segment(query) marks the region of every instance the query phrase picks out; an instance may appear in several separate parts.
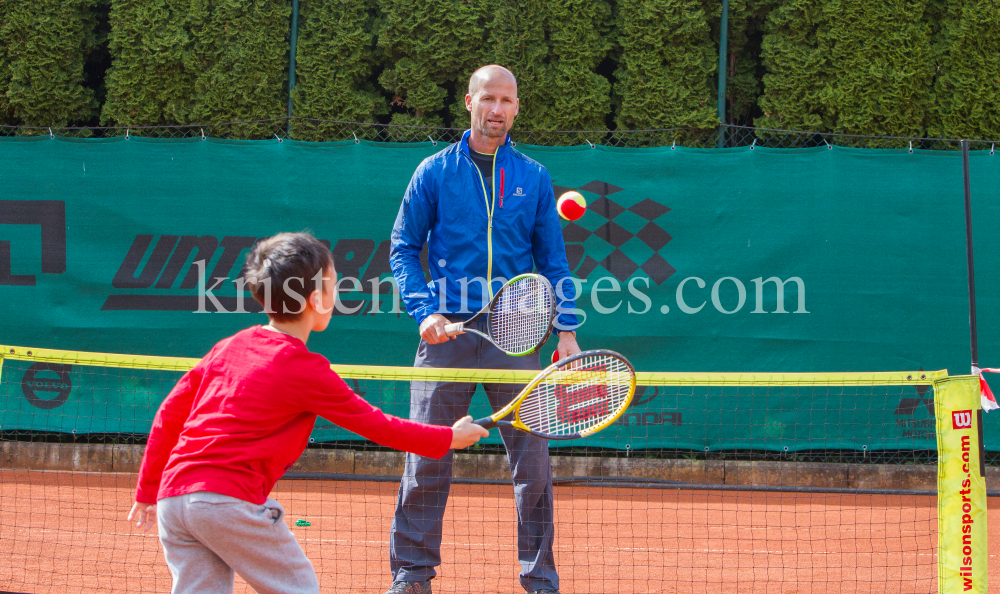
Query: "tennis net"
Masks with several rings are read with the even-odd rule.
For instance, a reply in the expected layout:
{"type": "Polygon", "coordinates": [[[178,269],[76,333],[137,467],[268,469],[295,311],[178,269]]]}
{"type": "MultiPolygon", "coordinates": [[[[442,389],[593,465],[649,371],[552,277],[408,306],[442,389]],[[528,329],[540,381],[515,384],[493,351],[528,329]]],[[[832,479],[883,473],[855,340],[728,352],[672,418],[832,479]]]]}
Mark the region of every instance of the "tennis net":
{"type": "MultiPolygon", "coordinates": [[[[944,416],[974,401],[970,379],[919,371],[892,373],[799,374],[639,373],[639,388],[631,406],[613,426],[588,439],[551,444],[553,557],[562,592],[621,593],[813,592],[818,593],[937,592],[947,580],[971,578],[986,591],[985,491],[980,511],[971,512],[976,560],[953,571],[946,559],[963,557],[961,498],[955,509],[944,505],[943,481],[953,475],[943,449],[944,416]]],[[[132,502],[143,445],[155,411],[172,386],[197,360],[0,347],[0,463],[0,572],[0,590],[16,592],[167,592],[172,582],[154,531],[146,535],[124,520],[132,502]]],[[[323,592],[383,592],[390,586],[390,533],[405,467],[403,454],[381,448],[320,419],[305,453],[271,493],[284,507],[286,520],[316,568],[323,592]]],[[[519,576],[526,554],[516,535],[523,489],[516,494],[505,449],[496,431],[478,446],[456,454],[441,538],[441,562],[432,586],[436,592],[524,592],[519,576]]],[[[488,415],[487,394],[512,394],[533,376],[532,372],[333,366],[357,392],[390,414],[408,417],[413,382],[442,382],[452,390],[475,390],[471,415],[488,415]]],[[[972,447],[965,459],[982,462],[982,452],[972,447]]],[[[960,468],[964,444],[954,450],[960,468]]],[[[237,591],[251,590],[237,577],[237,591]]]]}

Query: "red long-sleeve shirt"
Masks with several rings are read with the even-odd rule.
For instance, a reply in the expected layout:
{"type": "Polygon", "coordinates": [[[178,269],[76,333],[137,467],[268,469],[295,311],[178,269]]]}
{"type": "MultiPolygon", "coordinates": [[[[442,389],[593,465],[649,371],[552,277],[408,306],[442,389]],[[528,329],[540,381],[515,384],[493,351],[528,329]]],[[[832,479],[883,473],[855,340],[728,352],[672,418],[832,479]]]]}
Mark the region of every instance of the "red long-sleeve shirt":
{"type": "Polygon", "coordinates": [[[194,368],[183,376],[164,401],[155,416],[139,474],[136,502],[151,504],[164,498],[202,491],[211,491],[262,505],[278,479],[286,472],[305,449],[317,415],[379,444],[433,458],[441,458],[450,450],[452,428],[428,426],[385,414],[355,394],[333,370],[325,357],[309,351],[299,339],[255,326],[219,342],[194,368]]]}

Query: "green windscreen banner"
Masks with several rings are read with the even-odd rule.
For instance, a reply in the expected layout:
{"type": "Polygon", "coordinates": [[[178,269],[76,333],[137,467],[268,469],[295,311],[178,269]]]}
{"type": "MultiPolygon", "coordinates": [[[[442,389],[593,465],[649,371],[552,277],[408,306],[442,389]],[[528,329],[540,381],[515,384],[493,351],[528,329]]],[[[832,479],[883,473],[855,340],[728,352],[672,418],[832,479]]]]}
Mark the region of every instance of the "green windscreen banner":
{"type": "MultiPolygon", "coordinates": [[[[826,148],[792,150],[753,148],[710,150],[677,148],[518,147],[549,170],[557,196],[572,188],[588,199],[586,215],[562,228],[569,261],[579,286],[580,346],[622,352],[639,371],[736,372],[839,372],[947,369],[952,375],[970,372],[968,271],[961,156],[952,152],[826,148]]],[[[41,138],[0,140],[0,290],[4,311],[0,343],[57,349],[199,358],[220,339],[266,319],[234,282],[254,241],[284,231],[308,230],[329,244],[340,276],[340,303],[328,331],[311,335],[308,346],[338,364],[411,366],[419,339],[416,324],[399,306],[389,266],[389,236],[407,183],[420,161],[443,148],[440,144],[312,143],[290,141],[156,140],[135,137],[91,140],[41,138]]],[[[845,411],[875,411],[894,439],[914,439],[933,448],[933,392],[912,387],[851,394],[780,394],[647,391],[630,409],[650,443],[699,448],[727,410],[803,409],[838,423],[865,426],[845,411]],[[676,397],[677,416],[662,403],[676,397]],[[644,418],[642,407],[659,407],[644,418]]],[[[984,367],[1000,360],[1000,241],[993,229],[1000,218],[1000,157],[979,150],[970,155],[980,360],[984,367]]],[[[23,377],[39,377],[40,401],[58,395],[58,372],[4,363],[2,396],[27,409],[2,419],[3,429],[42,428],[44,415],[72,418],[76,387],[59,407],[38,409],[25,394],[23,377]]],[[[1000,451],[1000,413],[984,415],[986,448],[1000,451]]],[[[370,400],[405,416],[405,398],[396,386],[391,400],[372,387],[370,400]]],[[[129,413],[120,411],[119,428],[147,426],[152,413],[129,413]]],[[[808,438],[814,447],[858,444],[831,433],[808,438]]],[[[774,434],[791,431],[802,422],[790,412],[766,429],[774,434]]],[[[728,443],[723,422],[711,447],[728,443]]],[[[541,353],[547,361],[555,345],[551,340],[541,353]]],[[[164,385],[149,392],[162,399],[164,385]]]]}

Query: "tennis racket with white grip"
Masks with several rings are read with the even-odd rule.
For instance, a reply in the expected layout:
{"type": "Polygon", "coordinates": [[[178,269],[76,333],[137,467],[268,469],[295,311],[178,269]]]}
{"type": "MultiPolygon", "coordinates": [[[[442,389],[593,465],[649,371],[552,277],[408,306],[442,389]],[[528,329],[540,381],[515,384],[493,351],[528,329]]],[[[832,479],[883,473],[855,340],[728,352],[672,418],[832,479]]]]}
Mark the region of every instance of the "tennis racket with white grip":
{"type": "Polygon", "coordinates": [[[509,355],[521,356],[533,353],[546,341],[551,332],[556,312],[556,300],[550,283],[544,276],[529,273],[517,276],[506,283],[494,296],[490,303],[474,316],[465,322],[454,323],[445,325],[445,332],[449,335],[471,332],[486,338],[509,355]],[[466,325],[487,316],[487,332],[483,333],[466,325]]]}

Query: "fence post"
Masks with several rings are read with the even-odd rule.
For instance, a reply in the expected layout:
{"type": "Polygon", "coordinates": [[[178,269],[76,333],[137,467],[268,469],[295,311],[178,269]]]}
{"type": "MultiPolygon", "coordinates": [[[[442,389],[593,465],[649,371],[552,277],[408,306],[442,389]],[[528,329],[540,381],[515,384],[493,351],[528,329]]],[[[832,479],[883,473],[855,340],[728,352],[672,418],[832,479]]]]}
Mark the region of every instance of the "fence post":
{"type": "Polygon", "coordinates": [[[965,212],[967,260],[969,299],[970,336],[971,348],[971,363],[973,368],[978,367],[978,349],[976,311],[973,239],[971,204],[971,193],[969,155],[969,141],[964,139],[961,142],[965,212]]]}
{"type": "Polygon", "coordinates": [[[291,118],[293,114],[293,108],[292,91],[295,85],[295,65],[297,41],[297,31],[299,7],[299,0],[293,0],[292,5],[292,13],[290,37],[290,45],[288,91],[287,116],[288,118],[286,132],[290,137],[290,132],[291,118]]]}
{"type": "Polygon", "coordinates": [[[726,140],[726,98],[727,58],[728,18],[729,0],[723,0],[720,27],[719,56],[718,91],[718,111],[719,125],[717,141],[717,148],[721,148],[725,146],[726,140]]]}

